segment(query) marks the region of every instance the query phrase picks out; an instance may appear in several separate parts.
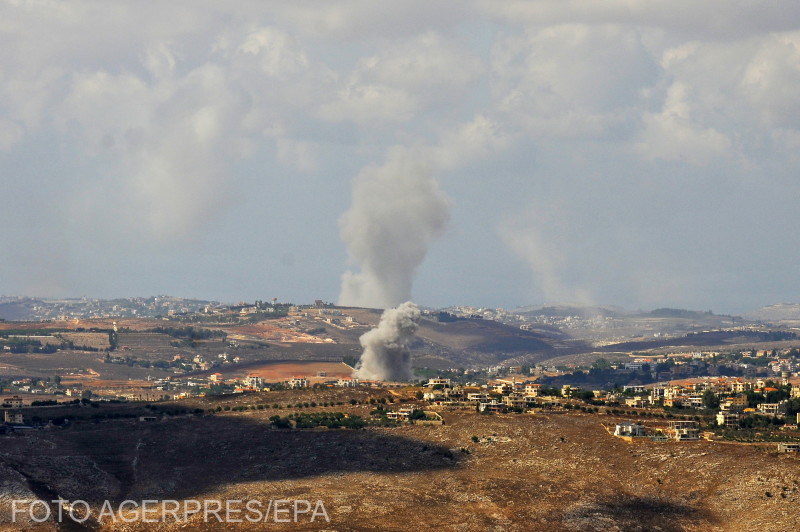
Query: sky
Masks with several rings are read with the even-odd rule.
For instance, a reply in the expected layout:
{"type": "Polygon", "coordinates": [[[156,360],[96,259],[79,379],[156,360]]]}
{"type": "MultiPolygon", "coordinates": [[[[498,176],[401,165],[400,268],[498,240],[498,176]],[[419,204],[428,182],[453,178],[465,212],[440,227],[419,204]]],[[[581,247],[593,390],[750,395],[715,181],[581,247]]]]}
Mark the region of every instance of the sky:
{"type": "Polygon", "coordinates": [[[396,301],[408,297],[423,306],[467,305],[501,307],[563,303],[619,305],[631,309],[674,307],[737,313],[774,303],[800,301],[800,3],[793,0],[766,2],[735,0],[480,1],[174,1],[170,2],[2,0],[0,12],[0,294],[61,297],[124,297],[162,294],[228,301],[278,298],[282,301],[396,301]],[[400,270],[383,300],[358,299],[392,266],[400,270]]]}

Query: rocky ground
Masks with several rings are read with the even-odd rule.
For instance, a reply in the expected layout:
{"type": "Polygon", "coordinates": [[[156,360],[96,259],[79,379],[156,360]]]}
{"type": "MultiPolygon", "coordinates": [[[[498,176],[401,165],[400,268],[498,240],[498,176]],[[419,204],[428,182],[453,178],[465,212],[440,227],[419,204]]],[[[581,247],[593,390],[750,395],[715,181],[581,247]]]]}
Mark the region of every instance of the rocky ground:
{"type": "Polygon", "coordinates": [[[319,514],[312,524],[309,513],[301,514],[297,523],[204,523],[200,512],[186,522],[129,523],[89,520],[82,527],[62,525],[62,529],[155,530],[405,530],[436,529],[457,531],[616,530],[704,530],[795,530],[800,516],[800,461],[795,455],[777,454],[774,447],[714,442],[629,443],[609,435],[603,426],[617,420],[609,416],[588,414],[480,415],[470,412],[444,412],[445,425],[352,430],[275,430],[268,426],[269,410],[168,418],[150,423],[122,420],[77,424],[68,429],[0,436],[0,530],[54,530],[55,523],[10,523],[10,500],[56,497],[91,502],[95,515],[106,498],[117,504],[123,500],[258,500],[264,502],[277,499],[322,501],[329,523],[319,514]]]}

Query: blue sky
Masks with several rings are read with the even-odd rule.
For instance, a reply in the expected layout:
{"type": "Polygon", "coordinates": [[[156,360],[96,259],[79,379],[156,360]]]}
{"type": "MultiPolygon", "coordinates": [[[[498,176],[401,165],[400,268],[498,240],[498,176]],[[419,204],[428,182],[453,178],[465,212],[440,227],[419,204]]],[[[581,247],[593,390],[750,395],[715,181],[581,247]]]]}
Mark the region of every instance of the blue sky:
{"type": "MultiPolygon", "coordinates": [[[[414,257],[397,256],[406,276],[385,301],[391,305],[408,296],[424,306],[469,305],[510,306],[561,302],[615,304],[634,309],[670,306],[737,313],[769,303],[800,301],[798,210],[800,187],[800,6],[796,2],[576,1],[238,2],[112,2],[0,2],[0,181],[4,227],[0,233],[0,293],[14,295],[114,297],[163,293],[228,301],[272,298],[295,301],[348,299],[348,282],[356,278],[369,288],[380,272],[365,271],[369,253],[341,220],[369,226],[380,214],[400,209],[395,226],[414,257]],[[361,195],[361,185],[386,193],[361,195]]],[[[389,239],[387,251],[407,247],[389,239]]]]}

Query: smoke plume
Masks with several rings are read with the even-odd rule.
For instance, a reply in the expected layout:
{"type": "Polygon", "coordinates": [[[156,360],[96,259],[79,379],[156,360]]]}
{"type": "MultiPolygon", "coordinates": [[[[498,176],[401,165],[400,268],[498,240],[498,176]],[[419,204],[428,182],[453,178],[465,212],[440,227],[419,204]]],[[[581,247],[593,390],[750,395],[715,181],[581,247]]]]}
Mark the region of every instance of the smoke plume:
{"type": "Polygon", "coordinates": [[[379,308],[389,308],[411,298],[412,279],[416,270],[426,255],[430,241],[441,233],[449,218],[449,202],[432,177],[430,169],[417,154],[407,150],[396,149],[383,166],[370,166],[361,171],[355,180],[352,196],[352,207],[340,218],[340,234],[348,249],[350,259],[361,266],[361,273],[346,272],[343,276],[339,301],[340,305],[379,308]]]}
{"type": "Polygon", "coordinates": [[[396,381],[409,381],[412,377],[411,359],[408,345],[413,338],[417,328],[417,322],[420,316],[420,309],[412,302],[408,301],[396,307],[385,310],[377,327],[369,331],[360,337],[360,343],[364,350],[360,360],[353,374],[357,378],[367,380],[396,381]]]}

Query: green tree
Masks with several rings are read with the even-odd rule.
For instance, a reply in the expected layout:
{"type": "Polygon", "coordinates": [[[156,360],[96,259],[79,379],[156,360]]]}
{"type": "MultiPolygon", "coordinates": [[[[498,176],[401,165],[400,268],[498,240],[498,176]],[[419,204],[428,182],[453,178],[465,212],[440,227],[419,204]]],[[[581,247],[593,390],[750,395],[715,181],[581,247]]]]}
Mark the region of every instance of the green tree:
{"type": "Polygon", "coordinates": [[[706,408],[711,409],[715,409],[719,407],[720,401],[716,394],[711,390],[706,390],[702,397],[703,404],[706,408]]]}

